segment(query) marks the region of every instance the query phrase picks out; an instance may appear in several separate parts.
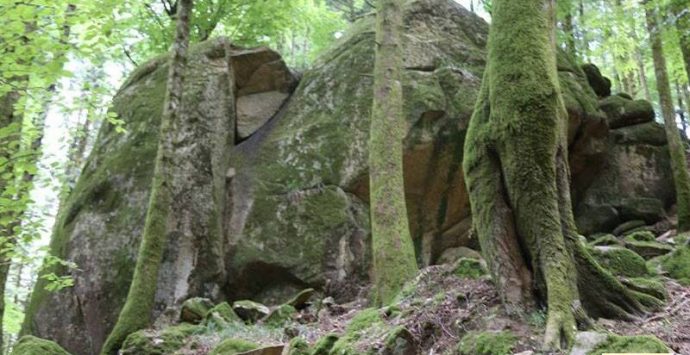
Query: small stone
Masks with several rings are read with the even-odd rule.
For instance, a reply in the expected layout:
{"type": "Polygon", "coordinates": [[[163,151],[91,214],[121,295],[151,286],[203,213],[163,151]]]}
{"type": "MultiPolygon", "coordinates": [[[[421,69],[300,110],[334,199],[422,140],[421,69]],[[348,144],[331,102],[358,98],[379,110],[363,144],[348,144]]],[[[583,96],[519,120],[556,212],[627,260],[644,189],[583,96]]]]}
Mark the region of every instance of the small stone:
{"type": "Polygon", "coordinates": [[[233,309],[236,314],[243,320],[248,322],[253,323],[262,318],[266,317],[270,312],[269,308],[262,304],[249,300],[241,300],[233,303],[233,309]]]}

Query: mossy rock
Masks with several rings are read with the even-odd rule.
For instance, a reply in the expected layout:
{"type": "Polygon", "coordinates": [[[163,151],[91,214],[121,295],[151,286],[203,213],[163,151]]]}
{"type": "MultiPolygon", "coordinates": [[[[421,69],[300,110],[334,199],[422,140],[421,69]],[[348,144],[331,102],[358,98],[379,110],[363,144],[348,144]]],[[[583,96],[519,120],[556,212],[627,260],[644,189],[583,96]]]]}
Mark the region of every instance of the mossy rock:
{"type": "Polygon", "coordinates": [[[638,277],[645,276],[649,274],[644,258],[633,251],[622,247],[606,246],[599,246],[591,249],[593,255],[602,266],[608,269],[615,275],[629,277],[638,277]]]}
{"type": "Polygon", "coordinates": [[[71,355],[56,343],[52,341],[35,337],[30,335],[27,335],[20,338],[13,348],[11,355],[71,355]]]}
{"type": "Polygon", "coordinates": [[[610,135],[613,141],[617,144],[623,145],[644,144],[655,146],[665,146],[667,143],[667,138],[663,127],[660,123],[652,122],[643,123],[611,130],[610,135]]]}
{"type": "Polygon", "coordinates": [[[663,269],[668,272],[669,276],[677,280],[682,284],[690,286],[690,247],[684,246],[676,250],[665,259],[661,264],[663,269]]]}
{"type": "Polygon", "coordinates": [[[206,325],[214,324],[218,327],[223,327],[230,323],[237,322],[244,322],[234,311],[230,305],[226,302],[223,302],[211,308],[207,313],[206,318],[206,325]]]}
{"type": "Polygon", "coordinates": [[[138,331],[131,334],[127,337],[122,346],[121,355],[136,355],[140,354],[155,355],[161,355],[172,354],[183,346],[187,338],[196,333],[200,332],[204,329],[197,325],[184,323],[179,325],[166,328],[160,331],[147,329],[138,331]]]}
{"type": "Polygon", "coordinates": [[[460,341],[457,346],[457,353],[460,355],[507,355],[511,354],[517,340],[517,338],[511,331],[505,331],[495,332],[488,331],[484,332],[471,332],[466,334],[460,341]]]}
{"type": "Polygon", "coordinates": [[[456,276],[463,278],[477,279],[487,274],[485,266],[481,260],[474,259],[470,258],[460,258],[455,264],[453,273],[456,276]]]}
{"type": "Polygon", "coordinates": [[[259,348],[259,345],[245,340],[229,338],[222,341],[208,354],[211,355],[234,355],[253,350],[259,348]]]}
{"type": "Polygon", "coordinates": [[[213,304],[211,300],[206,298],[196,297],[195,298],[191,298],[185,301],[182,305],[180,316],[181,321],[190,323],[197,324],[204,320],[206,317],[208,312],[213,308],[213,304]]]}
{"type": "Polygon", "coordinates": [[[319,339],[312,348],[309,353],[311,355],[329,355],[336,342],[341,338],[335,334],[327,334],[327,335],[319,339]]]}
{"type": "Polygon", "coordinates": [[[595,238],[592,242],[588,243],[592,246],[620,246],[623,244],[622,243],[617,237],[612,234],[605,234],[595,238]]]}
{"type": "Polygon", "coordinates": [[[669,245],[654,241],[642,241],[634,240],[630,238],[626,237],[625,240],[625,247],[635,252],[641,256],[645,259],[649,259],[663,255],[669,254],[674,251],[673,247],[669,246],[669,245]]]}
{"type": "Polygon", "coordinates": [[[591,355],[599,355],[603,353],[669,353],[671,350],[660,340],[654,336],[650,335],[638,336],[621,336],[610,334],[605,341],[601,343],[591,351],[586,354],[591,355]]]}
{"type": "Polygon", "coordinates": [[[606,112],[610,128],[615,129],[653,121],[655,116],[653,106],[647,100],[630,100],[620,96],[614,95],[603,99],[600,104],[601,109],[606,112]]]}
{"type": "Polygon", "coordinates": [[[289,304],[285,304],[277,307],[270,312],[263,322],[268,325],[275,326],[280,326],[292,320],[293,315],[297,314],[297,309],[289,304]]]}
{"type": "Polygon", "coordinates": [[[247,322],[254,323],[258,320],[263,318],[267,316],[270,312],[269,308],[262,304],[249,300],[241,300],[234,302],[232,307],[235,313],[242,319],[247,322]]]}
{"type": "Polygon", "coordinates": [[[289,300],[286,304],[290,305],[299,310],[307,307],[309,299],[314,295],[316,291],[312,288],[308,288],[301,291],[296,295],[289,300]]]}
{"type": "Polygon", "coordinates": [[[583,70],[590,85],[596,94],[600,97],[607,97],[611,95],[611,80],[602,75],[602,74],[597,66],[590,63],[588,63],[581,66],[582,71],[583,70]]]}

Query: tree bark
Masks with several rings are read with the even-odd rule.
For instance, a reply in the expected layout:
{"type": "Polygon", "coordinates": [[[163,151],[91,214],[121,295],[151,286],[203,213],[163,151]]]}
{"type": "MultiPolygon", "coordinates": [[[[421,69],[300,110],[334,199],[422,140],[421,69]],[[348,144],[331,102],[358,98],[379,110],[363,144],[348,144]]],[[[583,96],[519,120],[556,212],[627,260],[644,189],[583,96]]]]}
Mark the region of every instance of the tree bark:
{"type": "Polygon", "coordinates": [[[658,91],[660,99],[660,103],[671,159],[671,163],[676,193],[678,221],[678,231],[681,232],[690,230],[690,174],[687,168],[686,155],[680,140],[679,130],[677,126],[671,93],[671,88],[667,72],[660,31],[658,24],[656,8],[646,0],[642,4],[645,9],[645,16],[650,39],[658,91]]]}
{"type": "Polygon", "coordinates": [[[563,29],[565,33],[566,37],[566,48],[568,52],[573,59],[577,58],[577,52],[575,34],[575,30],[573,18],[572,0],[567,0],[565,6],[566,4],[566,13],[563,24],[563,29]]]}
{"type": "Polygon", "coordinates": [[[688,114],[690,114],[690,111],[686,109],[688,103],[684,101],[682,90],[682,86],[676,81],[675,84],[679,113],[679,117],[681,125],[681,136],[683,141],[688,142],[687,127],[688,114]]]}
{"type": "Polygon", "coordinates": [[[466,135],[463,166],[472,208],[474,226],[497,287],[509,311],[529,308],[538,303],[547,305],[547,321],[543,347],[548,351],[569,347],[573,342],[576,326],[590,324],[588,315],[617,318],[630,318],[662,303],[648,295],[628,289],[610,273],[598,265],[579,238],[574,222],[570,192],[570,175],[567,158],[567,116],[558,80],[556,60],[554,5],[552,0],[494,0],[488,48],[488,63],[479,97],[466,135]]]}
{"type": "Polygon", "coordinates": [[[690,5],[687,0],[674,0],[672,4],[673,8],[673,13],[675,14],[676,18],[675,24],[679,35],[679,45],[683,56],[684,66],[688,78],[690,81],[690,5]]]}
{"type": "Polygon", "coordinates": [[[374,271],[374,289],[373,298],[377,304],[386,304],[392,301],[405,282],[413,278],[417,270],[415,255],[408,224],[403,177],[403,141],[406,130],[403,112],[402,83],[402,52],[403,0],[379,0],[377,12],[376,45],[377,43],[374,73],[374,84],[369,146],[370,191],[372,236],[374,271]]]}
{"type": "Polygon", "coordinates": [[[125,304],[114,327],[101,350],[101,354],[106,355],[116,354],[127,336],[131,333],[149,326],[151,312],[155,302],[156,288],[162,255],[167,241],[170,209],[172,202],[172,194],[170,187],[173,156],[175,152],[174,143],[174,132],[181,108],[189,41],[190,18],[193,6],[193,0],[180,0],[177,4],[177,14],[176,35],[170,60],[166,96],[161,123],[157,154],[147,215],[135,270],[125,304]]]}

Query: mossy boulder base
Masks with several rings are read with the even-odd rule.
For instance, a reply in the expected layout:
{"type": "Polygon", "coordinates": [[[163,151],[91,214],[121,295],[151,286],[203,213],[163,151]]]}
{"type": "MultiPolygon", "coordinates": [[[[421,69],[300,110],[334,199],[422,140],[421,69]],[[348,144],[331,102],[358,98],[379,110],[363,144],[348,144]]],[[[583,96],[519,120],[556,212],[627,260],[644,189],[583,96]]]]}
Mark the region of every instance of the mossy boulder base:
{"type": "MultiPolygon", "coordinates": [[[[158,281],[154,319],[170,306],[178,306],[192,297],[205,297],[215,303],[230,302],[220,309],[188,307],[184,317],[193,322],[236,322],[229,304],[242,298],[277,306],[310,287],[344,301],[354,298],[368,279],[370,256],[368,149],[375,47],[373,14],[360,19],[301,76],[300,82],[276,52],[266,48],[244,49],[228,46],[228,40],[217,39],[192,46],[189,63],[193,76],[183,98],[186,112],[199,123],[198,130],[180,132],[180,139],[199,143],[194,158],[181,165],[200,188],[175,198],[190,212],[169,237],[158,281]],[[218,142],[220,127],[210,127],[207,118],[226,114],[232,142],[218,142]]],[[[165,90],[168,56],[160,56],[136,69],[114,98],[114,110],[126,124],[127,133],[118,133],[111,125],[104,125],[78,182],[60,210],[51,243],[51,253],[79,265],[74,271],[57,268],[48,271],[73,276],[76,285],[53,293],[45,293],[42,280],[33,292],[24,327],[26,332],[54,340],[75,355],[97,353],[116,319],[127,293],[144,224],[165,90]]],[[[405,13],[403,93],[406,128],[403,156],[408,220],[419,264],[435,264],[446,249],[477,244],[470,236],[470,208],[461,165],[465,135],[484,70],[488,24],[452,0],[418,0],[406,2],[405,13]]],[[[654,223],[674,201],[667,149],[662,135],[647,136],[659,128],[645,116],[618,120],[631,126],[611,129],[584,71],[564,55],[559,55],[558,73],[569,115],[569,142],[573,197],[578,225],[586,232],[609,232],[628,219],[654,223]]],[[[648,115],[647,107],[620,96],[626,115],[648,115]]],[[[405,339],[401,330],[396,339],[405,339]]]]}

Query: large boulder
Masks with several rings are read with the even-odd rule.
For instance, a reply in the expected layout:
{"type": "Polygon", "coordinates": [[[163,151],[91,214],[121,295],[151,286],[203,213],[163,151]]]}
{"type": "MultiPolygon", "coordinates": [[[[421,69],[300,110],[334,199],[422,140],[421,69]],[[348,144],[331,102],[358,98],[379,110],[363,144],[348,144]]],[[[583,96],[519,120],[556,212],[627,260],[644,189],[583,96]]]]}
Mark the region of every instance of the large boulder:
{"type": "MultiPolygon", "coordinates": [[[[116,319],[127,294],[145,221],[167,77],[167,56],[161,56],[148,62],[133,72],[114,98],[114,110],[126,123],[126,133],[117,132],[111,125],[103,125],[94,148],[76,185],[59,212],[51,242],[51,253],[78,265],[79,269],[67,270],[59,266],[50,270],[59,274],[68,273],[74,280],[74,286],[54,293],[45,291],[45,280],[39,280],[32,295],[23,331],[55,340],[71,352],[78,354],[97,354],[116,319]]],[[[185,84],[184,109],[194,129],[182,129],[177,132],[178,153],[183,160],[175,169],[185,169],[187,174],[177,174],[173,185],[187,184],[195,188],[175,197],[173,210],[187,209],[185,216],[176,221],[175,229],[169,236],[157,287],[155,318],[169,306],[195,296],[214,299],[222,297],[222,282],[225,278],[224,241],[217,237],[225,235],[218,230],[225,216],[218,213],[218,205],[224,208],[225,200],[223,194],[227,171],[227,152],[233,144],[236,103],[235,97],[254,93],[287,90],[296,80],[283,62],[281,70],[275,70],[277,54],[265,47],[249,51],[231,47],[226,39],[218,39],[195,46],[190,52],[188,79],[185,84]],[[269,78],[271,83],[262,86],[254,73],[269,64],[280,80],[269,78]]]]}
{"type": "MultiPolygon", "coordinates": [[[[229,282],[227,290],[231,298],[253,298],[270,304],[310,285],[324,287],[338,298],[349,298],[358,292],[357,284],[368,277],[368,183],[367,148],[372,98],[374,51],[374,15],[369,15],[361,20],[303,76],[300,85],[282,112],[253,136],[236,147],[231,156],[231,164],[235,173],[231,181],[232,207],[229,231],[232,256],[228,258],[229,282]]],[[[411,231],[416,243],[420,262],[430,263],[443,251],[437,246],[452,247],[465,243],[470,224],[465,221],[470,212],[461,169],[463,138],[473,107],[483,68],[488,27],[485,22],[451,1],[424,0],[413,2],[407,7],[404,66],[405,115],[408,129],[405,141],[404,162],[407,201],[411,231]]]]}

